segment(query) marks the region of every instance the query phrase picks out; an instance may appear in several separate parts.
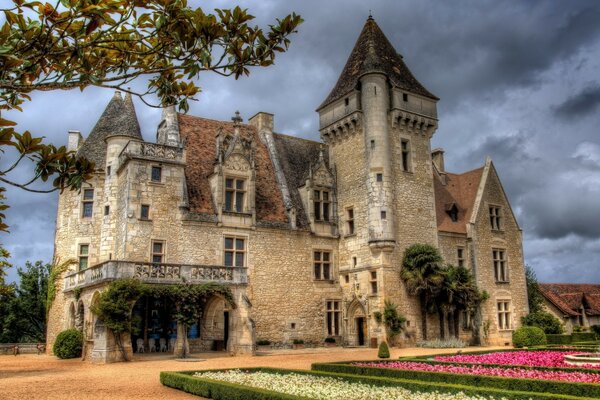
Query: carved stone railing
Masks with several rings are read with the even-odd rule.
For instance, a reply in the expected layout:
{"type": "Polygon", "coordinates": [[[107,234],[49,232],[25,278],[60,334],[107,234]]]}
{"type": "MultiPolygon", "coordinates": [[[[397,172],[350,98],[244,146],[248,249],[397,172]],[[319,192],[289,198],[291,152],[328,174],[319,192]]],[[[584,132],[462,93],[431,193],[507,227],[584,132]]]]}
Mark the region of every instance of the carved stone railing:
{"type": "Polygon", "coordinates": [[[159,264],[143,262],[121,261],[112,260],[93,266],[82,271],[74,272],[65,276],[64,283],[64,291],[70,291],[76,289],[100,284],[121,278],[134,278],[146,283],[171,284],[186,283],[199,284],[213,282],[224,284],[247,284],[247,268],[241,267],[216,266],[208,265],[164,264],[159,264]]]}
{"type": "Polygon", "coordinates": [[[141,141],[133,140],[128,142],[119,155],[118,160],[119,169],[125,164],[128,159],[133,158],[142,158],[161,161],[172,161],[179,162],[183,161],[183,147],[165,145],[161,144],[143,142],[141,141]]]}

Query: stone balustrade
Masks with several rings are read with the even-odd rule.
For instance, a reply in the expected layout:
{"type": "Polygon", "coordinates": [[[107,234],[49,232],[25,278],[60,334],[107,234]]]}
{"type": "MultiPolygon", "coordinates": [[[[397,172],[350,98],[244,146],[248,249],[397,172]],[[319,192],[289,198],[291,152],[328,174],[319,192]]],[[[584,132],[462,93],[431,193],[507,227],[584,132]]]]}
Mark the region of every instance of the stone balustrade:
{"type": "Polygon", "coordinates": [[[131,158],[140,158],[164,161],[183,162],[183,149],[182,147],[151,143],[133,140],[128,142],[119,155],[118,160],[119,169],[131,158]]]}
{"type": "Polygon", "coordinates": [[[110,260],[83,270],[67,274],[64,280],[64,291],[67,292],[79,288],[97,285],[121,278],[135,278],[145,283],[172,284],[188,283],[197,284],[212,282],[224,284],[247,284],[247,268],[222,266],[173,264],[159,264],[144,262],[122,261],[110,260]]]}

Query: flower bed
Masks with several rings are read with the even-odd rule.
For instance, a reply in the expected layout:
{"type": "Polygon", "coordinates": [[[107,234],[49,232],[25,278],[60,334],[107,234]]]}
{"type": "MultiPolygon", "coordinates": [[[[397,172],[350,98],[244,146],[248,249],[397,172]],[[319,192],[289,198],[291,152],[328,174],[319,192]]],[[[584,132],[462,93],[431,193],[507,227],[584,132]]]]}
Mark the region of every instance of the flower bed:
{"type": "Polygon", "coordinates": [[[257,388],[312,399],[335,400],[382,400],[387,399],[410,400],[478,400],[489,399],[489,397],[469,396],[462,393],[453,394],[443,393],[421,393],[412,391],[399,387],[377,386],[361,383],[348,382],[340,378],[325,376],[318,376],[292,373],[282,374],[257,371],[248,372],[237,370],[229,370],[228,371],[198,372],[193,375],[197,377],[257,388]]]}
{"type": "Polygon", "coordinates": [[[414,362],[397,361],[399,362],[360,362],[354,363],[351,365],[382,368],[390,368],[411,371],[440,372],[446,373],[478,375],[504,377],[509,378],[538,379],[570,382],[591,383],[600,384],[600,374],[594,373],[557,371],[527,369],[510,367],[506,368],[500,367],[491,367],[472,365],[431,364],[414,362]]]}
{"type": "Polygon", "coordinates": [[[514,351],[512,352],[498,352],[472,355],[468,354],[464,354],[449,356],[438,356],[434,357],[434,361],[440,361],[458,363],[486,364],[524,366],[537,367],[568,368],[581,368],[600,369],[600,366],[587,365],[585,366],[575,366],[568,364],[564,361],[564,356],[572,354],[584,354],[580,351],[514,351]]]}

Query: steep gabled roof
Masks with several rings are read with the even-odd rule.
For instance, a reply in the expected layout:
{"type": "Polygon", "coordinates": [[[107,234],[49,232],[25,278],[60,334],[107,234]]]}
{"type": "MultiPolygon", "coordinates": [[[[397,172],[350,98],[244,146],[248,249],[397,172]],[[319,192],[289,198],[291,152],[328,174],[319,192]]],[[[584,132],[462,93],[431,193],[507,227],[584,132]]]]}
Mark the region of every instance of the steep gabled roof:
{"type": "Polygon", "coordinates": [[[580,311],[583,306],[587,315],[592,316],[600,315],[600,284],[550,284],[540,283],[539,287],[542,294],[547,300],[558,308],[567,315],[574,316],[580,315],[580,311]]]}
{"type": "MultiPolygon", "coordinates": [[[[211,190],[208,177],[214,172],[214,165],[216,157],[216,134],[221,129],[226,133],[234,134],[234,123],[207,119],[186,115],[178,114],[178,120],[181,138],[185,141],[186,155],[187,160],[185,170],[189,205],[190,211],[194,213],[215,215],[216,211],[213,204],[211,190]]],[[[256,169],[256,179],[255,202],[257,221],[265,223],[286,224],[288,221],[281,191],[277,183],[273,165],[266,147],[260,139],[254,126],[242,124],[240,128],[240,136],[254,140],[256,147],[255,161],[256,169]]]]}
{"type": "Polygon", "coordinates": [[[367,20],[359,37],[334,88],[318,109],[320,109],[344,96],[355,89],[361,76],[371,72],[382,72],[387,76],[392,85],[401,89],[436,100],[440,100],[425,88],[413,75],[404,62],[401,55],[399,55],[371,16],[367,20]]]}
{"type": "Polygon", "coordinates": [[[106,144],[105,139],[110,136],[117,135],[123,135],[138,139],[142,139],[141,131],[131,96],[129,93],[122,99],[120,92],[116,92],[106,107],[103,113],[79,150],[77,155],[82,156],[95,163],[97,169],[104,169],[106,150],[106,144]]]}
{"type": "Polygon", "coordinates": [[[484,167],[482,167],[471,171],[460,174],[446,173],[446,185],[443,185],[439,176],[434,176],[434,184],[436,207],[437,226],[438,231],[467,234],[466,226],[469,221],[473,211],[475,200],[480,183],[484,167]],[[458,217],[457,221],[453,221],[447,211],[453,206],[451,205],[456,205],[458,212],[458,217]]]}

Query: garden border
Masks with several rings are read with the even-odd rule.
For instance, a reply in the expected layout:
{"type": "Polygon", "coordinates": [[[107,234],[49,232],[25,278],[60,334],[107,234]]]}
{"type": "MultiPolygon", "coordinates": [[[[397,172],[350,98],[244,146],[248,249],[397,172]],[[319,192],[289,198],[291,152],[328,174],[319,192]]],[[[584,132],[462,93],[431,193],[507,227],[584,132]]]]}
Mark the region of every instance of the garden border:
{"type": "MultiPolygon", "coordinates": [[[[298,374],[339,378],[349,382],[353,382],[384,386],[401,387],[415,392],[428,393],[435,392],[455,394],[461,392],[467,395],[476,396],[487,396],[493,398],[503,398],[509,400],[521,400],[525,398],[532,400],[591,400],[591,397],[585,397],[547,393],[539,393],[527,391],[516,391],[486,387],[480,388],[456,384],[383,377],[342,373],[333,373],[321,371],[293,370],[272,368],[235,368],[239,370],[252,372],[257,371],[285,374],[294,373],[298,374]]],[[[257,388],[192,376],[195,372],[219,372],[233,369],[214,369],[212,370],[198,370],[160,373],[160,380],[163,385],[190,393],[217,400],[265,400],[269,399],[284,400],[296,400],[305,398],[257,388]]]]}

